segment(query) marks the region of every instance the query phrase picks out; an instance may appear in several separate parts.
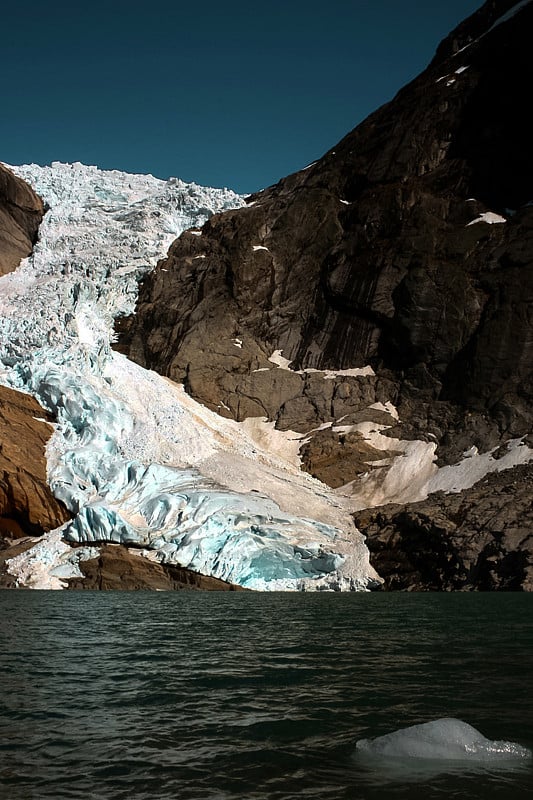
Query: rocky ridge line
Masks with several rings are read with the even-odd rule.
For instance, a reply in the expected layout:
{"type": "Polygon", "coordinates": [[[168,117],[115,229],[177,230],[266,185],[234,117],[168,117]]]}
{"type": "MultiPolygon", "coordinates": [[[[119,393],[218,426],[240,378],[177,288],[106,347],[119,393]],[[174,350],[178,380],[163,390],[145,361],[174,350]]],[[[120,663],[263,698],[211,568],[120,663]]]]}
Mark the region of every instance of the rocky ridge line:
{"type": "MultiPolygon", "coordinates": [[[[533,428],[533,333],[529,312],[533,298],[533,161],[528,132],[526,95],[533,76],[529,49],[533,4],[490,0],[446,37],[427,69],[315,163],[248,199],[248,207],[212,217],[201,229],[185,232],[142,286],[135,316],[120,322],[121,349],[137,362],[185,384],[187,392],[221,414],[239,420],[259,415],[275,422],[277,428],[306,434],[301,451],[305,468],[333,486],[342,486],[379,462],[368,441],[341,428],[357,423],[373,406],[393,403],[400,419],[384,435],[436,443],[438,465],[457,464],[472,447],[484,454],[529,435],[533,428]],[[272,353],[281,353],[292,369],[272,365],[272,353]],[[338,371],[369,366],[371,373],[349,376],[338,371]]],[[[479,527],[477,495],[471,494],[465,504],[464,536],[473,535],[479,527]]],[[[512,486],[520,467],[494,478],[512,486]]],[[[518,481],[518,492],[529,497],[528,482],[518,481]]]]}

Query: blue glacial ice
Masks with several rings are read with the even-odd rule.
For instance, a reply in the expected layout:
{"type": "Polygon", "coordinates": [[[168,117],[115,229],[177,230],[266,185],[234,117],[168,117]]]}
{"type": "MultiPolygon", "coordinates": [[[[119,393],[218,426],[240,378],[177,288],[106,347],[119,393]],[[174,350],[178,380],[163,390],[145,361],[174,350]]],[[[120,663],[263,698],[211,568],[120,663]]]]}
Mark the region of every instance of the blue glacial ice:
{"type": "MultiPolygon", "coordinates": [[[[0,279],[0,382],[34,395],[58,420],[47,450],[49,484],[75,517],[61,532],[64,540],[78,543],[119,542],[152,551],[158,561],[178,564],[255,589],[365,589],[378,578],[368,562],[368,551],[346,512],[328,489],[258,446],[238,424],[222,418],[195,403],[176,386],[111,350],[114,318],[134,311],[138,279],[156,264],[176,236],[187,227],[201,225],[212,213],[243,205],[242,199],[228,190],[208,189],[174,179],[164,182],[152,177],[104,171],[80,165],[54,164],[50,167],[14,167],[50,204],[34,254],[13,273],[0,279]],[[261,490],[250,492],[250,482],[261,490]]],[[[30,560],[48,565],[50,574],[63,575],[66,557],[53,534],[47,555],[45,538],[19,569],[28,577],[30,560]],[[61,564],[49,554],[61,551],[61,564]]],[[[28,578],[29,585],[47,585],[41,582],[28,578]]]]}
{"type": "Polygon", "coordinates": [[[503,762],[519,762],[531,759],[533,753],[527,748],[514,742],[489,740],[471,725],[456,718],[443,718],[401,729],[373,739],[362,739],[356,742],[357,753],[380,759],[419,759],[435,761],[454,761],[471,762],[491,765],[503,762]]]}

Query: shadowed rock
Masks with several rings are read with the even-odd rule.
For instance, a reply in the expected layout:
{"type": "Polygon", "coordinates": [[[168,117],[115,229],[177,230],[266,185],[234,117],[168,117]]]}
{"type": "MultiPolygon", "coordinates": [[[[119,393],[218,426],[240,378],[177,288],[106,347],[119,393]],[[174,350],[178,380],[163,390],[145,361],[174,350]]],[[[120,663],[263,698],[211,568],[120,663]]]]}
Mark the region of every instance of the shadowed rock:
{"type": "MultiPolygon", "coordinates": [[[[504,0],[490,0],[446,37],[427,69],[315,163],[249,198],[249,207],[213,216],[200,231],[184,233],[171,247],[168,258],[142,284],[136,316],[119,321],[120,348],[139,363],[184,384],[189,393],[212,408],[240,420],[250,416],[265,416],[279,427],[309,434],[303,452],[304,467],[336,487],[370,468],[374,454],[363,451],[358,436],[339,437],[317,429],[378,403],[393,402],[402,422],[388,432],[396,437],[436,441],[439,464],[453,463],[473,444],[482,453],[513,437],[529,434],[533,426],[533,329],[530,310],[533,299],[533,153],[529,139],[528,95],[533,76],[530,52],[533,5],[504,0]],[[304,369],[337,370],[372,365],[375,375],[330,380],[304,369]],[[294,371],[274,367],[268,357],[280,349],[294,371]]],[[[530,588],[529,556],[511,554],[518,545],[501,543],[481,507],[467,493],[462,526],[445,537],[444,552],[457,549],[459,562],[470,563],[470,548],[478,541],[480,563],[493,557],[502,566],[484,578],[468,567],[456,574],[451,556],[429,576],[412,577],[414,587],[530,588]]],[[[442,545],[431,535],[420,545],[428,564],[442,545]]],[[[521,505],[531,490],[520,481],[516,495],[521,505]]]]}
{"type": "Polygon", "coordinates": [[[163,565],[140,556],[122,545],[103,545],[97,558],[80,562],[80,570],[84,573],[84,578],[75,578],[68,581],[68,589],[137,590],[147,589],[161,590],[245,591],[242,587],[200,574],[187,569],[171,565],[163,565]]]}
{"type": "Polygon", "coordinates": [[[533,464],[528,464],[488,476],[470,489],[454,494],[436,493],[424,501],[401,506],[391,505],[358,512],[354,515],[356,525],[366,537],[372,564],[384,580],[383,589],[388,590],[409,590],[469,591],[476,590],[533,591],[533,506],[531,500],[531,488],[533,484],[533,464]]]}
{"type": "Polygon", "coordinates": [[[421,415],[424,403],[446,402],[490,418],[499,435],[521,435],[531,430],[533,335],[527,309],[532,300],[533,222],[530,193],[533,182],[533,162],[528,135],[526,95],[533,69],[529,53],[529,34],[533,21],[533,6],[526,5],[508,20],[492,27],[513,3],[489,2],[447,38],[426,70],[313,165],[250,197],[250,207],[213,216],[197,236],[186,231],[171,247],[168,259],[142,284],[136,316],[120,322],[121,348],[140,363],[182,382],[197,399],[236,418],[266,415],[281,428],[293,426],[295,417],[309,427],[332,418],[331,406],[324,402],[332,387],[316,379],[311,389],[303,377],[273,368],[267,357],[278,348],[295,368],[341,369],[372,364],[379,379],[361,379],[347,413],[380,399],[379,376],[387,376],[389,400],[399,402],[402,420],[421,415]]]}

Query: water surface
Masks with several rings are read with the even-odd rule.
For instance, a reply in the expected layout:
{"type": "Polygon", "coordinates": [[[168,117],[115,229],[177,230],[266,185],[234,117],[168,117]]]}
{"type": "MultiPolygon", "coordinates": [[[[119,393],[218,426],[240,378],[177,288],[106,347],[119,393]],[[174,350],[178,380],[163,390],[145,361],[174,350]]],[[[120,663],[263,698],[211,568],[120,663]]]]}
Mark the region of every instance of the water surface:
{"type": "Polygon", "coordinates": [[[533,596],[521,594],[321,594],[53,592],[5,591],[0,592],[0,797],[9,800],[74,798],[80,800],[292,800],[298,798],[369,800],[376,798],[524,798],[533,796],[533,768],[530,763],[512,770],[445,765],[371,764],[355,757],[356,740],[444,716],[463,718],[491,739],[508,739],[533,747],[533,596]]]}

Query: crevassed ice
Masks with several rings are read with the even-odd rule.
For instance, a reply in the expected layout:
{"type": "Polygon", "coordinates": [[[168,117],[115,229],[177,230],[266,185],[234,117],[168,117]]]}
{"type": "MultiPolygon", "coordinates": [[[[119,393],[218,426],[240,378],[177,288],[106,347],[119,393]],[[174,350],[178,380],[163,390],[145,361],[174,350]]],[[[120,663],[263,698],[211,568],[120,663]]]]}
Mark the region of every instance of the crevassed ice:
{"type": "MultiPolygon", "coordinates": [[[[375,579],[361,535],[350,529],[349,517],[339,512],[326,489],[308,477],[292,475],[257,450],[237,424],[207,412],[155,374],[138,367],[111,350],[114,317],[134,311],[138,279],[155,265],[182,229],[200,225],[213,213],[244,204],[242,198],[228,190],[208,189],[174,179],[164,182],[151,176],[133,175],[76,164],[54,164],[50,167],[28,166],[11,168],[33,186],[49,205],[34,254],[15,272],[0,279],[0,381],[31,393],[57,417],[58,424],[47,450],[50,486],[75,515],[62,533],[73,542],[115,541],[153,549],[161,562],[176,563],[256,589],[363,589],[375,579]],[[237,456],[260,475],[272,477],[294,497],[294,507],[309,507],[311,519],[283,508],[264,492],[231,491],[236,488],[204,477],[200,468],[221,449],[237,456]]],[[[20,570],[25,571],[35,554],[21,559],[20,570]]]]}

